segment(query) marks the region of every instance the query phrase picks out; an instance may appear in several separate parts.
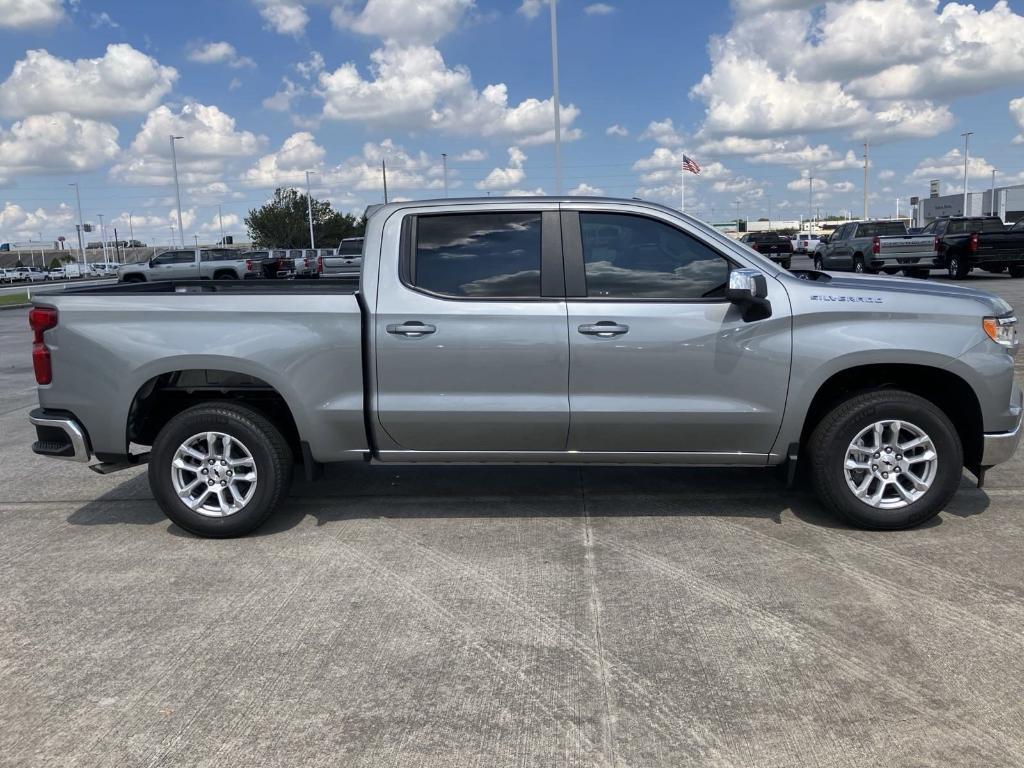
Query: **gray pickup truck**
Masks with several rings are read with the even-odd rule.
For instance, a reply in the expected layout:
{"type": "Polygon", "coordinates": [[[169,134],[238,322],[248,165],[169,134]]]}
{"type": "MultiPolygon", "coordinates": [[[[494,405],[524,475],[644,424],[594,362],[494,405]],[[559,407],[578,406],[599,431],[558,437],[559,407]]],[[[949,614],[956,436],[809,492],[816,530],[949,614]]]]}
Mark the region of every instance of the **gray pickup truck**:
{"type": "Polygon", "coordinates": [[[165,251],[145,262],[123,265],[118,272],[119,282],[128,283],[191,279],[246,279],[261,276],[261,266],[237,250],[226,249],[189,249],[165,251]]]}
{"type": "Polygon", "coordinates": [[[892,275],[902,270],[908,276],[927,277],[934,257],[934,238],[927,235],[910,235],[903,221],[851,221],[838,227],[829,237],[827,243],[818,247],[814,252],[814,265],[817,270],[842,270],[860,273],[875,273],[882,271],[892,275]]]}
{"type": "Polygon", "coordinates": [[[311,479],[329,462],[769,466],[806,464],[822,503],[858,525],[886,529],[914,526],[939,512],[958,488],[964,466],[977,474],[1012,457],[1020,437],[1023,398],[1012,373],[1019,340],[1011,307],[999,297],[964,287],[895,278],[789,272],[705,224],[663,206],[636,201],[567,197],[421,201],[383,205],[369,217],[361,273],[356,280],[175,281],[34,293],[30,320],[40,407],[32,412],[38,454],[87,462],[103,473],[147,461],[152,492],[170,519],[195,534],[218,537],[243,535],[261,524],[285,496],[296,461],[311,479]]]}

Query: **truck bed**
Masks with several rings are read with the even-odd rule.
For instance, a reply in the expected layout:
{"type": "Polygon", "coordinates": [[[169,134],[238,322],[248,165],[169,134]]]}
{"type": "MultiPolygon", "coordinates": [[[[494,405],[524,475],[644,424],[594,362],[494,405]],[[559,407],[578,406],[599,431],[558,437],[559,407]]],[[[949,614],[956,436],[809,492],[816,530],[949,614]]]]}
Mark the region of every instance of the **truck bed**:
{"type": "Polygon", "coordinates": [[[326,279],[309,280],[267,279],[245,280],[203,280],[197,279],[157,281],[133,283],[117,283],[109,285],[77,287],[68,285],[64,290],[33,291],[33,294],[41,297],[45,295],[111,294],[122,295],[182,293],[255,294],[295,294],[299,295],[322,294],[356,294],[359,287],[359,274],[326,279]]]}
{"type": "Polygon", "coordinates": [[[250,382],[280,395],[304,438],[319,457],[333,461],[360,458],[367,448],[364,414],[363,349],[363,318],[357,280],[191,280],[109,285],[33,292],[34,304],[58,309],[59,322],[46,336],[53,355],[53,383],[39,388],[40,404],[45,408],[71,410],[85,427],[94,453],[104,461],[125,454],[133,437],[131,409],[155,388],[177,386],[177,382],[194,380],[200,371],[206,379],[222,381],[221,371],[244,375],[250,382]]]}

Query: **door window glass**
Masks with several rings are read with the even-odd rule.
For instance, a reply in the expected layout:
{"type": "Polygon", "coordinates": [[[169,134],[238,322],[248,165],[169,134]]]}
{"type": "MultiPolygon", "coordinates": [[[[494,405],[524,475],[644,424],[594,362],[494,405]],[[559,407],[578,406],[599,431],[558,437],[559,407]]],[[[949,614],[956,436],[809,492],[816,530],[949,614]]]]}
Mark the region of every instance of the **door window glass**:
{"type": "Polygon", "coordinates": [[[501,212],[426,216],[417,218],[415,254],[410,269],[410,279],[413,285],[431,292],[456,297],[485,298],[535,298],[540,296],[541,282],[541,214],[536,212],[501,212]]]}
{"type": "Polygon", "coordinates": [[[695,238],[667,224],[645,217],[626,214],[584,213],[580,216],[585,272],[588,298],[692,299],[722,297],[728,281],[729,263],[718,253],[695,238]]]}

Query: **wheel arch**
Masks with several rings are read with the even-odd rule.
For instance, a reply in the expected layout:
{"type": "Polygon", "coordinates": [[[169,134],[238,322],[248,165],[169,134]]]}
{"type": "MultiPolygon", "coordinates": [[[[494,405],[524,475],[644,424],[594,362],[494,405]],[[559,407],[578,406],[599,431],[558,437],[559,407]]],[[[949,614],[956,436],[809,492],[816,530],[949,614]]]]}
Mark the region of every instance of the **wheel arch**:
{"type": "Polygon", "coordinates": [[[293,455],[302,457],[302,432],[285,395],[265,378],[249,373],[219,367],[213,368],[194,367],[171,370],[150,376],[136,391],[130,404],[126,426],[126,444],[151,445],[159,431],[175,416],[190,407],[207,402],[230,401],[242,403],[258,411],[277,426],[293,450],[293,455]]]}
{"type": "Polygon", "coordinates": [[[800,446],[806,445],[812,431],[826,414],[837,405],[855,395],[875,389],[894,388],[916,394],[937,406],[954,424],[963,446],[965,466],[973,470],[980,465],[983,443],[983,417],[980,402],[974,390],[966,380],[946,369],[925,364],[905,363],[858,364],[836,372],[820,384],[812,399],[804,417],[800,435],[800,446]]]}

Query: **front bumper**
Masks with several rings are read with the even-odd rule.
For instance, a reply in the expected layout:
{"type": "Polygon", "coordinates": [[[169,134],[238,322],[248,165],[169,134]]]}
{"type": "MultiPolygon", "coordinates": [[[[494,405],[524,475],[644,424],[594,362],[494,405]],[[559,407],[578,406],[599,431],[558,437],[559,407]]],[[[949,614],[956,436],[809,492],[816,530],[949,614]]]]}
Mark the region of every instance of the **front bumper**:
{"type": "Polygon", "coordinates": [[[70,413],[59,411],[49,411],[40,408],[30,411],[29,421],[36,427],[37,439],[32,446],[33,452],[39,455],[85,463],[89,461],[91,453],[88,436],[84,428],[70,413]]]}
{"type": "Polygon", "coordinates": [[[1015,428],[1008,432],[996,433],[984,433],[983,438],[983,446],[981,466],[986,468],[1003,463],[1011,459],[1017,450],[1022,434],[1022,421],[1024,421],[1024,403],[1021,402],[1022,396],[1018,392],[1018,402],[1016,407],[1017,415],[1017,422],[1015,428]]]}

